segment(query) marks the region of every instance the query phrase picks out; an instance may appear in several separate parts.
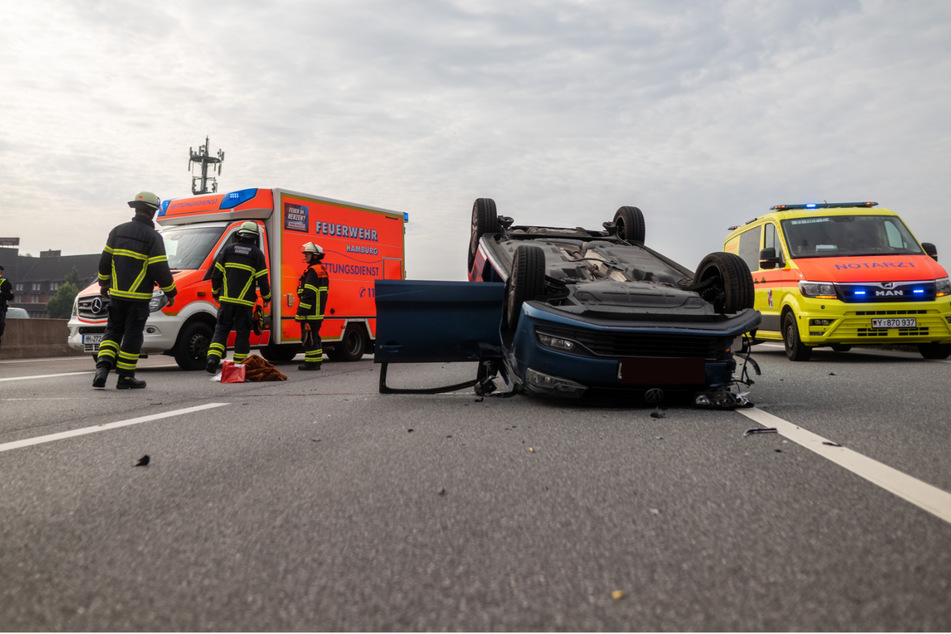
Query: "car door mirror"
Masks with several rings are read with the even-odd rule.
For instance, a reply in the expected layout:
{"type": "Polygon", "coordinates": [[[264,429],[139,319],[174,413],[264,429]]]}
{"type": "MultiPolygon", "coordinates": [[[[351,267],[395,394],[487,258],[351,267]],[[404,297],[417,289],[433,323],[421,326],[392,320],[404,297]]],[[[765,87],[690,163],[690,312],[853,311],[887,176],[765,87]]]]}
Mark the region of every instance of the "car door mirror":
{"type": "Polygon", "coordinates": [[[929,256],[936,261],[938,261],[938,257],[937,250],[934,244],[929,242],[922,242],[921,245],[928,256],[929,256]]]}
{"type": "Polygon", "coordinates": [[[777,256],[775,248],[771,247],[768,247],[761,250],[759,256],[759,267],[762,269],[772,269],[783,264],[782,257],[777,256]]]}

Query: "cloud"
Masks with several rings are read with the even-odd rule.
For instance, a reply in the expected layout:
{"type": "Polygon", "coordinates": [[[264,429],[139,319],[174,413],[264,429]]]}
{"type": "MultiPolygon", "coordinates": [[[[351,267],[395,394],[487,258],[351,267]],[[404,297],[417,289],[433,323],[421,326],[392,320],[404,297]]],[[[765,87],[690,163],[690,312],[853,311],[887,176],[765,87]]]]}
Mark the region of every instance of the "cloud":
{"type": "Polygon", "coordinates": [[[951,151],[945,119],[951,73],[951,7],[942,2],[668,2],[502,1],[406,2],[301,2],[44,2],[18,4],[0,27],[0,57],[0,79],[8,89],[0,104],[3,120],[16,122],[0,133],[0,169],[6,175],[0,203],[3,232],[22,237],[23,251],[97,252],[110,227],[127,216],[126,200],[139,189],[153,189],[165,198],[189,195],[188,149],[209,140],[227,153],[219,182],[222,190],[277,186],[409,212],[407,271],[416,278],[463,279],[471,205],[476,196],[494,197],[502,213],[522,223],[599,227],[620,205],[637,205],[646,212],[649,244],[689,267],[720,246],[727,226],[759,215],[778,202],[873,199],[902,213],[920,238],[951,249],[941,190],[951,151]]]}

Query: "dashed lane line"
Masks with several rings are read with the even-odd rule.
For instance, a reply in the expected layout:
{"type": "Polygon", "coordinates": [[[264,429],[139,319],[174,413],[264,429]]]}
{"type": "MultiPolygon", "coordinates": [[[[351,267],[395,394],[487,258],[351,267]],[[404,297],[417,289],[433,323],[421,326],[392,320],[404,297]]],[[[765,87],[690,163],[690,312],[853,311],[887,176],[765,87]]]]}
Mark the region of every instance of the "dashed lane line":
{"type": "Polygon", "coordinates": [[[951,493],[924,482],[831,441],[776,416],[756,408],[735,410],[767,428],[775,428],[779,434],[792,441],[911,503],[945,521],[951,523],[951,493]]]}
{"type": "Polygon", "coordinates": [[[74,437],[163,419],[192,413],[228,405],[228,403],[209,403],[202,405],[165,412],[89,427],[71,430],[59,433],[0,444],[0,452],[41,444],[74,437]]]}

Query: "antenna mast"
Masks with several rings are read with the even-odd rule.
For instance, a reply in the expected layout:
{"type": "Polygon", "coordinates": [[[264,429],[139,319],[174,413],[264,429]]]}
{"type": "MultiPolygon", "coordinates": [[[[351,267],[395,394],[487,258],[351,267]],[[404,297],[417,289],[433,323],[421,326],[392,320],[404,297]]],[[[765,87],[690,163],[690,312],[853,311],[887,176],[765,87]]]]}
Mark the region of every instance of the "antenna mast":
{"type": "Polygon", "coordinates": [[[191,147],[189,150],[189,170],[192,171],[195,164],[201,164],[201,176],[192,175],[192,192],[194,195],[212,193],[217,191],[217,177],[208,177],[209,167],[210,165],[212,173],[220,175],[221,171],[221,165],[224,159],[224,153],[220,148],[216,157],[208,155],[209,139],[206,135],[206,140],[205,144],[200,146],[197,154],[191,147]],[[209,190],[209,183],[212,188],[209,190]]]}

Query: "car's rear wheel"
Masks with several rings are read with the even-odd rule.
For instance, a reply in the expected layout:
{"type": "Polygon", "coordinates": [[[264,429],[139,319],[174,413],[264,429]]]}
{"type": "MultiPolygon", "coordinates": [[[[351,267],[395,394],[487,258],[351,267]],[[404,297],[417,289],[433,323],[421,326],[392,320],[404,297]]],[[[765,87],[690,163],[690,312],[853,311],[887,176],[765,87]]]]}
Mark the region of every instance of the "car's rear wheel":
{"type": "Polygon", "coordinates": [[[616,212],[613,221],[617,228],[617,233],[620,238],[628,242],[635,244],[643,244],[645,240],[646,227],[643,214],[639,208],[632,206],[622,206],[616,212]]]}
{"type": "Polygon", "coordinates": [[[495,201],[490,198],[477,198],[473,204],[471,224],[471,231],[468,258],[468,270],[471,270],[474,263],[480,240],[483,235],[499,233],[500,229],[495,201]]]}
{"type": "Polygon", "coordinates": [[[928,343],[918,344],[918,350],[922,357],[926,359],[947,359],[951,354],[951,344],[941,344],[932,342],[928,343]]]}
{"type": "Polygon", "coordinates": [[[790,310],[785,313],[783,320],[783,338],[786,355],[791,361],[808,361],[811,356],[812,349],[804,344],[801,340],[798,329],[796,315],[790,310]]]}
{"type": "Polygon", "coordinates": [[[735,313],[748,308],[753,308],[755,292],[750,271],[744,260],[735,254],[723,252],[714,252],[709,254],[702,260],[695,273],[694,284],[702,298],[711,303],[717,313],[735,313]]]}
{"type": "Polygon", "coordinates": [[[544,292],[545,274],[545,264],[544,251],[540,246],[524,245],[517,248],[514,255],[512,269],[507,288],[506,322],[511,331],[516,329],[524,302],[532,300],[542,296],[544,292]]]}

